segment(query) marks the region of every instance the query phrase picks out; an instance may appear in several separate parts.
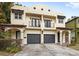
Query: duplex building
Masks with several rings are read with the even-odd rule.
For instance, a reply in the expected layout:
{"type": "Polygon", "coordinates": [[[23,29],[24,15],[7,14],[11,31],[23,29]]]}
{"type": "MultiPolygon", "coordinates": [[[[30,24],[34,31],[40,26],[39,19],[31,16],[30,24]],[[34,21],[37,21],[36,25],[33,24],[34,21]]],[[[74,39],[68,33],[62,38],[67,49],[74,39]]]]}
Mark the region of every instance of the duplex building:
{"type": "Polygon", "coordinates": [[[22,39],[22,45],[29,44],[42,44],[55,43],[55,44],[57,43],[61,45],[64,43],[70,44],[71,43],[71,39],[70,35],[71,31],[70,30],[72,29],[68,28],[65,28],[65,22],[66,18],[63,14],[63,13],[53,10],[44,5],[34,5],[30,7],[18,6],[16,5],[12,7],[11,10],[11,24],[5,24],[1,26],[5,26],[5,31],[10,31],[11,35],[11,37],[9,38],[14,39],[22,39]]]}

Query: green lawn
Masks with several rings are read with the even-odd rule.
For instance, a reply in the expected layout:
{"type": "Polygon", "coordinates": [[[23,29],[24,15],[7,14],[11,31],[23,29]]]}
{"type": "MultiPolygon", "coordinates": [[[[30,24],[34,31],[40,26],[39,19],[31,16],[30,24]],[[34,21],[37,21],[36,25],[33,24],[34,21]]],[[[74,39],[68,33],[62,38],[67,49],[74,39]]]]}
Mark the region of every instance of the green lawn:
{"type": "Polygon", "coordinates": [[[79,51],[79,44],[74,45],[76,46],[70,46],[68,47],[79,51]]]}

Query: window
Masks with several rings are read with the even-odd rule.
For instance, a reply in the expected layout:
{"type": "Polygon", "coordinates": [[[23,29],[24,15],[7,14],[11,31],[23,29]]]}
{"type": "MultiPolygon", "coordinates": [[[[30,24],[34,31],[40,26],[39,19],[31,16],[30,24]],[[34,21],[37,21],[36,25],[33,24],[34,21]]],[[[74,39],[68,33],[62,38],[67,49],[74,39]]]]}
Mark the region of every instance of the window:
{"type": "Polygon", "coordinates": [[[15,13],[15,19],[22,19],[22,14],[15,13]]]}
{"type": "Polygon", "coordinates": [[[59,23],[63,23],[63,19],[58,19],[59,21],[59,23]]]}
{"type": "Polygon", "coordinates": [[[34,27],[40,27],[40,20],[35,18],[32,18],[31,21],[31,26],[34,27]]]}
{"type": "Polygon", "coordinates": [[[19,19],[22,19],[22,15],[20,13],[19,15],[19,19]]]}
{"type": "Polygon", "coordinates": [[[78,21],[79,24],[79,19],[77,19],[78,21]]]}
{"type": "Polygon", "coordinates": [[[46,27],[51,27],[51,20],[44,20],[45,26],[46,27]]]}
{"type": "Polygon", "coordinates": [[[19,14],[15,13],[15,19],[18,19],[18,15],[19,14]]]}

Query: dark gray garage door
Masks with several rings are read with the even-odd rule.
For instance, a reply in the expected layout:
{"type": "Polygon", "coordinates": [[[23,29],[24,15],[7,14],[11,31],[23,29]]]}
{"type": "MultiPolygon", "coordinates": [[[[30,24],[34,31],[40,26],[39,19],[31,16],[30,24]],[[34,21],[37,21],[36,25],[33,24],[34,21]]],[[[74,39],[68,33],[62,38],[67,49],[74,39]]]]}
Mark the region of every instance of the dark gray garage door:
{"type": "Polygon", "coordinates": [[[39,44],[41,41],[41,35],[39,34],[27,34],[27,43],[30,44],[39,44]]]}
{"type": "Polygon", "coordinates": [[[44,34],[44,43],[55,43],[55,34],[44,34]]]}

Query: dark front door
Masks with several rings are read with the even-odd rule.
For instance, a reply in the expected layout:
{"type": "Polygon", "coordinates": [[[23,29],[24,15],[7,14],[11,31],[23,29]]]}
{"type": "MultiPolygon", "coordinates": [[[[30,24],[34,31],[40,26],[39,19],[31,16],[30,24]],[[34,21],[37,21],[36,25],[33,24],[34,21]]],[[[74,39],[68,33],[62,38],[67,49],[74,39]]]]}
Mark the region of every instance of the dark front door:
{"type": "Polygon", "coordinates": [[[55,43],[55,34],[44,34],[44,43],[55,43]]]}
{"type": "Polygon", "coordinates": [[[60,42],[60,32],[58,32],[58,42],[60,42]]]}
{"type": "Polygon", "coordinates": [[[39,44],[41,41],[41,35],[39,34],[27,34],[27,43],[30,44],[39,44]]]}
{"type": "Polygon", "coordinates": [[[16,31],[16,39],[20,39],[20,31],[16,31]]]}

